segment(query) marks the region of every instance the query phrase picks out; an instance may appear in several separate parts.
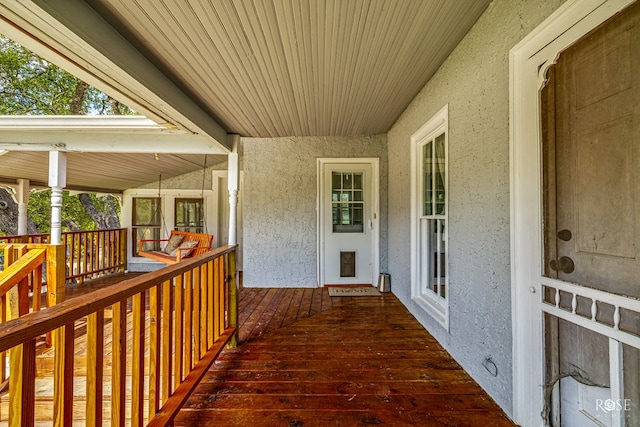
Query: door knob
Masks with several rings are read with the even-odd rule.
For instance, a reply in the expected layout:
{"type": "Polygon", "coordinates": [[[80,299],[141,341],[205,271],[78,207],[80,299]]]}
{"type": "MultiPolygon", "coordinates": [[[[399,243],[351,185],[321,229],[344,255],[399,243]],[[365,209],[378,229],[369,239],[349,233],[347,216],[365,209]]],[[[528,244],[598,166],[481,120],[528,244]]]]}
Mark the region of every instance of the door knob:
{"type": "Polygon", "coordinates": [[[556,271],[560,271],[566,274],[570,274],[574,271],[575,267],[574,261],[569,257],[563,255],[560,259],[556,260],[550,260],[550,268],[556,271]]]}
{"type": "Polygon", "coordinates": [[[570,241],[572,237],[572,235],[571,231],[567,229],[563,229],[563,230],[558,231],[557,236],[560,240],[565,241],[570,241]]]}

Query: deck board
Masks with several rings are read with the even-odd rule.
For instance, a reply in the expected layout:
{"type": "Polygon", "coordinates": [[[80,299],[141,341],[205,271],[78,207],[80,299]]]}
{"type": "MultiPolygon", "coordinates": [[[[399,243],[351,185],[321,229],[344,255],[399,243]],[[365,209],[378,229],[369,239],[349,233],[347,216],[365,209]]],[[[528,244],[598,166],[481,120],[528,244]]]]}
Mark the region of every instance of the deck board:
{"type": "MultiPolygon", "coordinates": [[[[226,349],[214,363],[176,419],[175,426],[223,425],[228,426],[352,426],[356,425],[469,426],[515,426],[497,405],[416,320],[392,293],[378,297],[329,297],[326,289],[282,289],[265,291],[261,289],[241,289],[241,301],[251,301],[252,314],[247,317],[238,349],[226,349]]],[[[240,303],[241,312],[248,307],[240,303]]]]}
{"type": "MultiPolygon", "coordinates": [[[[224,426],[292,426],[296,427],[373,425],[412,426],[515,426],[496,404],[415,319],[393,294],[387,293],[379,297],[329,297],[327,289],[258,289],[242,288],[239,293],[239,348],[225,349],[214,363],[175,420],[175,426],[219,425],[224,426]]],[[[53,351],[42,346],[37,362],[39,399],[35,405],[38,424],[51,420],[52,406],[49,387],[52,391],[53,351]]],[[[86,321],[77,321],[74,371],[78,374],[74,405],[74,424],[84,425],[84,376],[86,372],[86,321]]],[[[67,288],[67,298],[73,298],[123,279],[123,274],[67,288]]],[[[105,380],[109,381],[111,374],[111,311],[105,313],[105,380]]],[[[6,395],[0,401],[0,425],[6,425],[6,395]]],[[[105,400],[103,411],[106,421],[110,416],[110,402],[105,400]]],[[[105,383],[104,396],[110,398],[111,383],[105,383]]],[[[126,385],[130,388],[130,372],[126,385]]],[[[131,323],[126,329],[131,333],[131,323]]]]}

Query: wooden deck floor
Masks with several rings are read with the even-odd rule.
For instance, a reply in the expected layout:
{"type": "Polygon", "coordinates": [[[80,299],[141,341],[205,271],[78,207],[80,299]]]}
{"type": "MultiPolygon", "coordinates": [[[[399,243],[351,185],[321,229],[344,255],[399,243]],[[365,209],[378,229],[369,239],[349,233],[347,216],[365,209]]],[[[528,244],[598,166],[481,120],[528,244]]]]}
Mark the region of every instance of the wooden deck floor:
{"type": "MultiPolygon", "coordinates": [[[[239,348],[224,350],[176,419],[175,426],[283,426],[288,427],[385,425],[392,426],[515,426],[493,401],[418,323],[394,295],[388,293],[378,297],[329,297],[326,289],[244,289],[239,293],[239,348]]],[[[38,388],[42,397],[36,408],[38,425],[51,425],[46,420],[52,413],[52,401],[47,397],[52,387],[53,358],[51,350],[45,350],[37,359],[38,370],[42,375],[38,388]]],[[[67,298],[73,298],[123,279],[123,274],[68,287],[67,298]]],[[[76,372],[84,376],[84,323],[79,321],[76,325],[76,372]]],[[[83,425],[83,385],[78,383],[74,392],[79,408],[74,414],[74,425],[83,425]]],[[[0,396],[0,426],[6,425],[6,396],[0,396]]],[[[108,420],[110,403],[105,402],[104,415],[108,420]]],[[[110,340],[110,327],[105,329],[105,340],[110,340]]],[[[109,384],[105,384],[105,398],[109,395],[109,384]]],[[[109,354],[105,354],[108,375],[109,354]]]]}
{"type": "Polygon", "coordinates": [[[495,403],[417,322],[393,294],[385,294],[381,297],[331,298],[325,289],[242,289],[240,295],[240,348],[223,351],[176,419],[175,426],[283,426],[287,427],[384,425],[395,426],[515,426],[495,403]]]}

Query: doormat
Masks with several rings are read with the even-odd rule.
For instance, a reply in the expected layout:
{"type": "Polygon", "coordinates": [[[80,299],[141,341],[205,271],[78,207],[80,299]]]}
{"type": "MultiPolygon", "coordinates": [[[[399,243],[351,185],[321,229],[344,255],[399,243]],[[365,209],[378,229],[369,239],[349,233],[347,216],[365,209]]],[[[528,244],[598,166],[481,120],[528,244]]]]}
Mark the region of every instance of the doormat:
{"type": "Polygon", "coordinates": [[[377,288],[371,286],[365,287],[336,287],[332,286],[328,288],[329,296],[334,297],[346,297],[369,296],[380,296],[381,294],[377,288]]]}

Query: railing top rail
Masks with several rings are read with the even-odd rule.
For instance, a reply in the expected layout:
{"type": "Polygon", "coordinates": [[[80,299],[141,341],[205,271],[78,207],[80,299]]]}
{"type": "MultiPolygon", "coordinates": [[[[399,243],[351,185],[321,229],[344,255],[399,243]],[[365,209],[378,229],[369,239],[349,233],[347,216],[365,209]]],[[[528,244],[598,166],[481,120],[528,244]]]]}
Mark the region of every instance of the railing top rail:
{"type": "Polygon", "coordinates": [[[67,300],[45,310],[28,314],[0,325],[0,352],[5,351],[48,332],[54,330],[90,314],[106,308],[114,304],[188,271],[213,259],[235,251],[236,245],[228,245],[213,250],[176,264],[113,285],[70,300],[67,300]]]}
{"type": "Polygon", "coordinates": [[[25,248],[30,250],[33,249],[45,249],[55,245],[51,244],[37,243],[0,243],[0,249],[15,248],[25,248]]]}
{"type": "MultiPolygon", "coordinates": [[[[40,233],[36,234],[14,235],[0,236],[0,240],[11,240],[21,238],[42,237],[46,237],[50,235],[49,233],[40,233]]],[[[99,232],[116,231],[125,230],[125,228],[117,228],[113,229],[97,229],[93,230],[73,231],[68,231],[62,232],[63,235],[70,234],[78,234],[92,232],[99,232]]]]}

